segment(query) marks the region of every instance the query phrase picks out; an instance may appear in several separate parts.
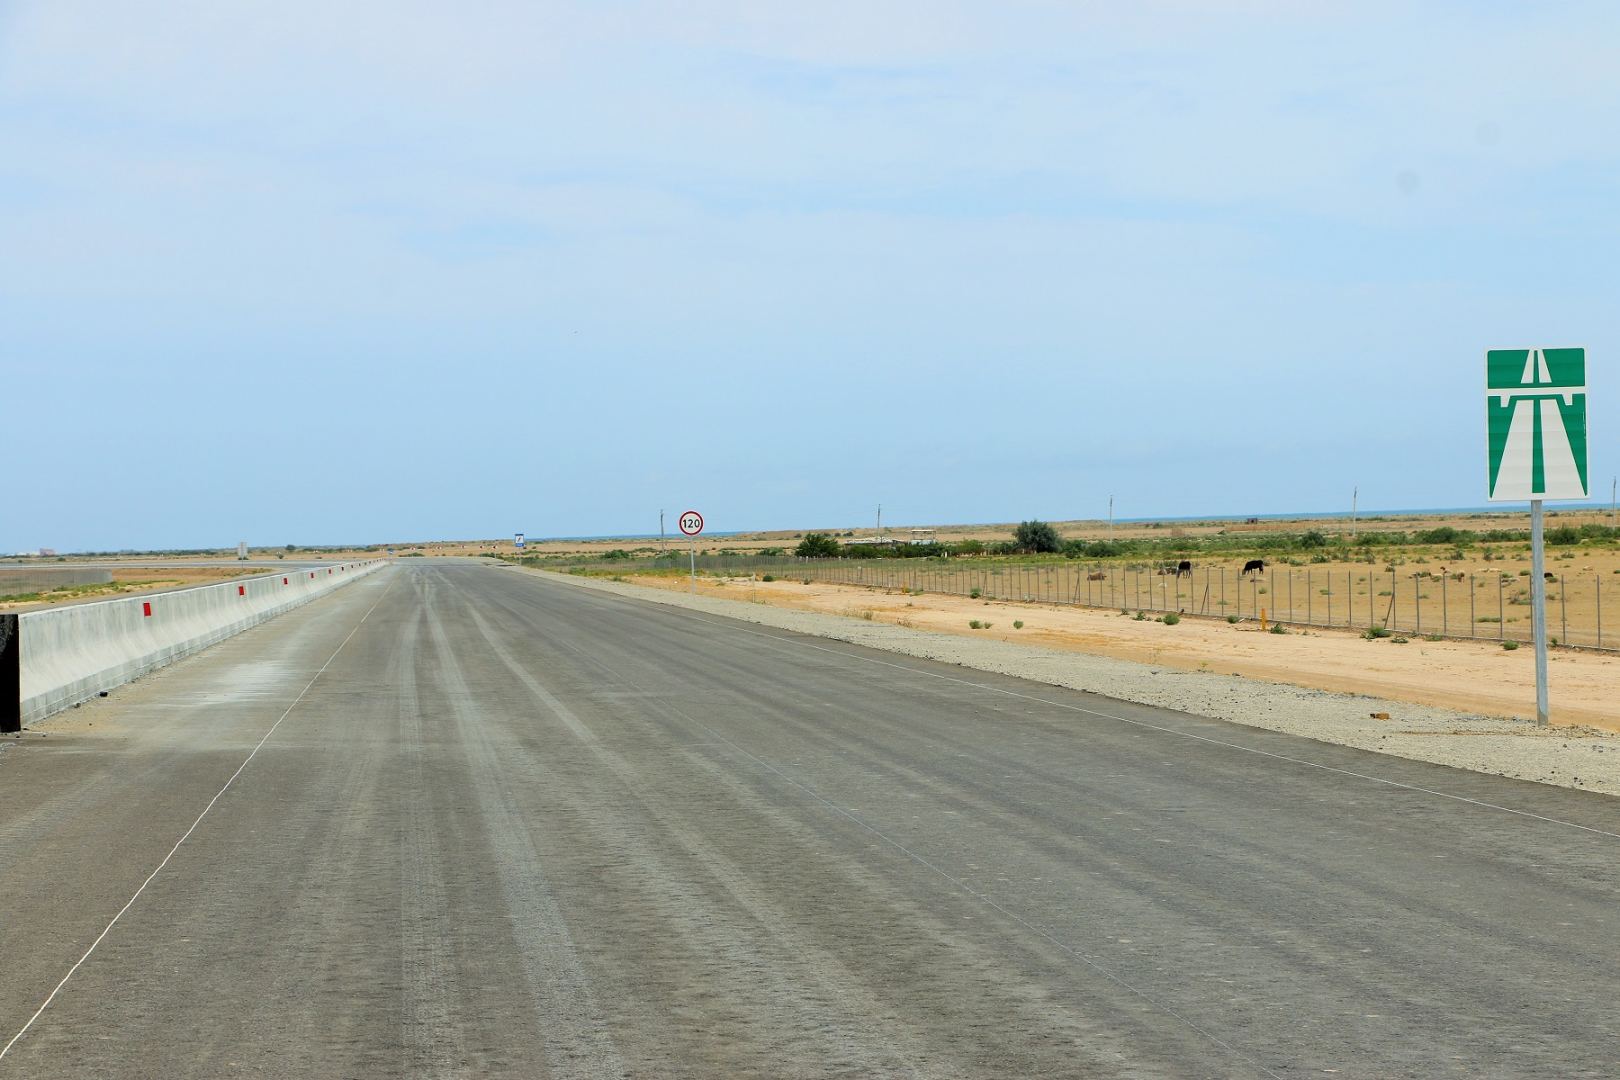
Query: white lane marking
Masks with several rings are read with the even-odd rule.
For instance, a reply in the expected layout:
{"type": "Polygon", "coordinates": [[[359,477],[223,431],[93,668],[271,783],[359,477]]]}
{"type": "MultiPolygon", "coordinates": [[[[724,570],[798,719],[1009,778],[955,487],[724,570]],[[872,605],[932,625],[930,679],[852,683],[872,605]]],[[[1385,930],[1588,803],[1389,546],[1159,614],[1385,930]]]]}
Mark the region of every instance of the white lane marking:
{"type": "Polygon", "coordinates": [[[117,923],[170,861],[181,846],[185,842],[284,720],[288,717],[391,590],[395,582],[390,581],[389,585],[316,673],[286,710],[266,732],[252,750],[156,867],[68,971],[41,1005],[16,1034],[0,1050],[0,1059],[4,1058],[18,1041],[25,1035],[58,995],[75,973],[89,958],[117,923]]]}
{"type": "MultiPolygon", "coordinates": [[[[924,670],[903,664],[885,661],[844,650],[823,647],[800,639],[752,630],[731,624],[736,620],[718,621],[684,609],[674,608],[701,622],[736,632],[833,654],[1014,698],[1122,723],[1207,744],[1444,799],[1620,840],[1620,833],[1605,830],[1465,796],[1449,793],[1226,741],[1147,722],[924,670]]],[[[640,598],[621,597],[633,603],[640,598]]],[[[1160,707],[1147,705],[1142,707],[1151,709],[1160,707]]],[[[1429,765],[1436,763],[1414,762],[1429,765]]]]}

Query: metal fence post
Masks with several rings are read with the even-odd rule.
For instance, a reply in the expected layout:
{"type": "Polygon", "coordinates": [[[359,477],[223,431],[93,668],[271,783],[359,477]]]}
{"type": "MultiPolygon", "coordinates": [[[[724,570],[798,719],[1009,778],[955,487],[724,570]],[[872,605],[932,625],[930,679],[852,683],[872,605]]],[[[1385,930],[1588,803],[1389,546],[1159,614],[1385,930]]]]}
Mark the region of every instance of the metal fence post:
{"type": "Polygon", "coordinates": [[[1421,601],[1422,597],[1421,588],[1421,578],[1414,573],[1414,583],[1415,635],[1421,635],[1421,601]]]}
{"type": "Polygon", "coordinates": [[[1505,619],[1504,596],[1503,577],[1499,571],[1497,575],[1498,589],[1498,616],[1499,640],[1503,640],[1505,633],[1505,619]]]}
{"type": "Polygon", "coordinates": [[[1449,623],[1448,586],[1449,574],[1443,573],[1441,578],[1442,584],[1442,636],[1449,636],[1449,623]]]}
{"type": "Polygon", "coordinates": [[[1396,628],[1398,613],[1397,605],[1398,593],[1398,584],[1397,571],[1391,568],[1391,600],[1387,612],[1387,618],[1386,627],[1392,631],[1396,628]]]}
{"type": "Polygon", "coordinates": [[[1601,593],[1601,575],[1595,576],[1596,596],[1596,616],[1597,648],[1602,649],[1601,593]]]}
{"type": "Polygon", "coordinates": [[[1564,578],[1560,575],[1558,580],[1560,596],[1561,632],[1559,640],[1561,644],[1568,645],[1567,616],[1567,591],[1564,578]]]}

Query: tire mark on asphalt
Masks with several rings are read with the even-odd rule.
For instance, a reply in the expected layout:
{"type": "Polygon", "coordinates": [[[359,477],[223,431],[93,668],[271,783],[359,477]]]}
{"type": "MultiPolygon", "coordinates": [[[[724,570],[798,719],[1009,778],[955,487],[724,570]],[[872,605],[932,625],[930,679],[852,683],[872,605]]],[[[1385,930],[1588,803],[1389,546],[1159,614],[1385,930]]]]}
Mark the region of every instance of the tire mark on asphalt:
{"type": "Polygon", "coordinates": [[[417,654],[422,618],[421,604],[401,630],[395,689],[399,721],[397,742],[407,759],[407,796],[402,800],[400,882],[400,956],[402,1003],[400,1040],[407,1076],[452,1077],[467,1058],[462,1028],[451,1019],[460,1013],[459,985],[453,977],[454,956],[445,932],[451,920],[441,875],[442,854],[431,806],[420,794],[430,789],[418,688],[417,654]]]}
{"type": "Polygon", "coordinates": [[[512,800],[506,768],[487,731],[491,719],[478,708],[435,605],[424,607],[442,682],[460,740],[475,778],[471,786],[481,814],[488,823],[489,842],[517,942],[522,952],[523,968],[544,1029],[542,1037],[548,1075],[560,1077],[617,1078],[627,1075],[622,1059],[604,1022],[553,891],[541,874],[541,862],[523,818],[512,800]]]}
{"type": "MultiPolygon", "coordinates": [[[[680,850],[691,856],[785,959],[797,958],[796,969],[819,985],[813,990],[779,969],[770,972],[771,987],[760,986],[757,993],[777,998],[776,1006],[802,1023],[828,1011],[827,1002],[840,1002],[841,1025],[860,1033],[862,1060],[845,1063],[862,1075],[957,1076],[969,1072],[959,1062],[942,1063],[911,1034],[874,1023],[889,1008],[833,955],[807,939],[759,890],[745,871],[697,832],[679,823],[666,810],[647,803],[643,779],[635,768],[610,748],[560,699],[541,683],[503,644],[502,638],[470,604],[467,610],[483,636],[485,645],[549,712],[556,716],[621,782],[625,790],[642,805],[645,817],[674,838],[680,850]]],[[[658,875],[663,891],[684,893],[683,903],[667,905],[668,917],[686,925],[686,933],[718,952],[735,953],[748,948],[691,915],[704,907],[702,898],[682,882],[682,875],[668,872],[658,875]]],[[[662,860],[649,842],[624,831],[615,839],[638,846],[636,863],[649,865],[662,860]]],[[[760,957],[737,955],[732,966],[739,970],[760,957]]],[[[856,1052],[855,1047],[843,1046],[845,1054],[856,1052]]]]}
{"type": "MultiPolygon", "coordinates": [[[[811,787],[665,700],[661,705],[716,742],[720,743],[861,829],[971,897],[1090,968],[1095,973],[1219,1049],[1232,1060],[1278,1080],[1280,1075],[1179,1011],[1119,975],[1097,959],[1027,919],[910,848],[881,829],[829,799],[811,787]]],[[[584,728],[567,708],[519,666],[513,669],[572,728],[584,728]]],[[[474,617],[493,646],[500,647],[482,619],[474,611],[474,617]]],[[[753,633],[706,618],[699,622],[745,633],[753,633]]],[[[913,673],[918,670],[902,664],[886,665],[913,673]]],[[[829,653],[849,655],[841,650],[822,649],[829,653]]],[[[784,640],[773,635],[760,634],[756,636],[784,640]]],[[[1027,696],[1005,692],[1014,697],[1027,696]]]]}

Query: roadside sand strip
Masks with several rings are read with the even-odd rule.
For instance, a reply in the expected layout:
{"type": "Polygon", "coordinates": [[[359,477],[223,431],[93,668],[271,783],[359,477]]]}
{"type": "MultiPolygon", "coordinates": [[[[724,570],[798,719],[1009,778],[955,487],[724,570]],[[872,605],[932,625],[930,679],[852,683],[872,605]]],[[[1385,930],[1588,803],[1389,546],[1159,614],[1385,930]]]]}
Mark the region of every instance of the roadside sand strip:
{"type": "MultiPolygon", "coordinates": [[[[986,600],[930,593],[914,595],[877,588],[821,583],[699,578],[698,589],[707,595],[885,622],[979,639],[989,638],[1194,672],[1216,672],[1485,715],[1530,720],[1534,715],[1533,649],[1506,651],[1496,642],[1391,637],[1368,642],[1359,631],[1289,626],[1284,634],[1268,634],[1250,619],[1233,625],[1220,618],[1186,617],[1172,627],[1148,618],[1138,621],[1113,610],[1065,605],[986,600]],[[972,620],[990,623],[989,629],[970,630],[972,620]]],[[[1555,723],[1620,731],[1620,655],[1565,649],[1551,654],[1555,723]]],[[[652,587],[686,591],[686,578],[635,574],[629,580],[652,587]]]]}
{"type": "MultiPolygon", "coordinates": [[[[645,585],[550,573],[551,580],[733,618],[762,625],[1046,683],[1412,759],[1580,789],[1620,795],[1620,735],[1587,727],[1538,728],[1524,720],[1280,682],[1231,674],[1236,666],[1183,669],[1155,658],[1149,663],[1000,639],[1039,630],[1057,610],[1033,605],[980,604],[955,598],[889,596],[869,590],[837,589],[846,615],[776,606],[784,590],[822,588],[787,584],[780,590],[744,582],[718,586],[707,582],[697,596],[686,593],[684,580],[645,585]],[[935,601],[964,604],[961,614],[947,609],[949,619],[964,624],[960,633],[923,629],[923,603],[931,611],[935,601]],[[911,626],[889,624],[876,609],[883,603],[900,603],[911,626]],[[967,612],[994,623],[991,633],[966,630],[967,612]],[[1027,621],[1025,630],[1011,630],[1014,618],[1027,621]]],[[[1107,631],[1177,633],[1190,627],[1188,621],[1174,628],[1097,612],[1083,613],[1109,621],[1107,631]]],[[[1377,651],[1417,648],[1340,637],[1363,648],[1362,671],[1398,653],[1377,651]]],[[[1265,645],[1326,643],[1314,634],[1310,638],[1266,635],[1265,645]]],[[[1428,657],[1389,660],[1424,670],[1428,657]]],[[[1422,643],[1426,651],[1449,645],[1484,648],[1464,643],[1422,643]]],[[[1488,686],[1517,676],[1503,671],[1488,686]]],[[[1555,666],[1555,689],[1566,674],[1555,666]]]]}

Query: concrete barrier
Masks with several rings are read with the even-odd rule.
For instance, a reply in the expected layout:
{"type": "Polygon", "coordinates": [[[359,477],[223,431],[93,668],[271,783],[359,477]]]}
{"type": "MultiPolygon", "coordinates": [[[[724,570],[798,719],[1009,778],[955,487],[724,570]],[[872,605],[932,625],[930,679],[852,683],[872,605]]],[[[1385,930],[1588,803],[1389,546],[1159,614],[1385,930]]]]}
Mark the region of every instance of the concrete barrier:
{"type": "Polygon", "coordinates": [[[288,569],[268,575],[185,589],[25,613],[19,619],[21,720],[26,725],[180,659],[382,568],[386,560],[365,561],[288,569]]]}

